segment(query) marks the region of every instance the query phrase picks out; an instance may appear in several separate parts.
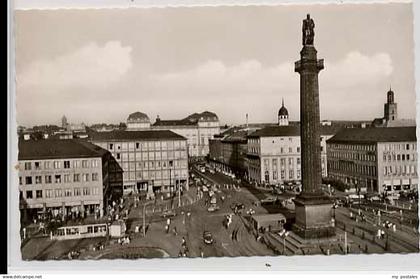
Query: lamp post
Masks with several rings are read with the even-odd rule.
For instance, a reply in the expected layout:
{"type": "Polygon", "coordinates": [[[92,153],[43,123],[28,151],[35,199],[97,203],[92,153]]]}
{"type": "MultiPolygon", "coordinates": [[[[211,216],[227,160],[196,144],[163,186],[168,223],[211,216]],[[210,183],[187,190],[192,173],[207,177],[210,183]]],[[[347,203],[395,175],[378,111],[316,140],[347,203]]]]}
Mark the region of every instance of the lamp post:
{"type": "Polygon", "coordinates": [[[145,202],[143,206],[143,227],[142,225],[143,229],[143,237],[145,237],[146,233],[146,206],[150,204],[150,202],[145,202]]]}

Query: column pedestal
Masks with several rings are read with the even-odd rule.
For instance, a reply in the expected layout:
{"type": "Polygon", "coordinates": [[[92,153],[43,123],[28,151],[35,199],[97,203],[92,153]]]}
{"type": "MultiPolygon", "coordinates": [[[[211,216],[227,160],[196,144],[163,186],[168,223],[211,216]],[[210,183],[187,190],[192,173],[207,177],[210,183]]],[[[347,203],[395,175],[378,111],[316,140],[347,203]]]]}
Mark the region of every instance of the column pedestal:
{"type": "Polygon", "coordinates": [[[335,228],[331,221],[332,201],[322,193],[312,194],[307,193],[298,196],[294,201],[295,203],[295,222],[292,227],[293,231],[301,237],[305,239],[317,238],[330,237],[335,235],[335,228]]]}

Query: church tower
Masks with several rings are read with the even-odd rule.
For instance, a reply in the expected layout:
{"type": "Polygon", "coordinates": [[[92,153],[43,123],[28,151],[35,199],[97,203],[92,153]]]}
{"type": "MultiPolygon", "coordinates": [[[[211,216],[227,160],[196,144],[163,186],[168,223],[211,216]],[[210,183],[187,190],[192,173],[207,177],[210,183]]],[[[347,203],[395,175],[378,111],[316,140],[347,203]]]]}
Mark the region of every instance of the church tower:
{"type": "Polygon", "coordinates": [[[61,120],[62,124],[62,128],[65,128],[66,129],[68,125],[67,119],[65,115],[64,114],[61,120]]]}
{"type": "Polygon", "coordinates": [[[284,105],[284,101],[282,98],[282,106],[279,111],[278,114],[278,125],[281,126],[288,126],[289,124],[289,119],[288,111],[284,105]]]}
{"type": "Polygon", "coordinates": [[[387,93],[387,103],[384,104],[384,120],[388,122],[389,121],[397,120],[397,103],[394,102],[394,93],[390,88],[388,92],[387,93]]]}

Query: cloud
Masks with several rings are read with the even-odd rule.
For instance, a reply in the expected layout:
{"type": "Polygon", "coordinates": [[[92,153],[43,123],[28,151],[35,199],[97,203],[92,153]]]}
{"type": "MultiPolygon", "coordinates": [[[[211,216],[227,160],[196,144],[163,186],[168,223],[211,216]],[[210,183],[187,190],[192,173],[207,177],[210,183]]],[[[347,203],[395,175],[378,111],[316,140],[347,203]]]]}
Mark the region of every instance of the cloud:
{"type": "MultiPolygon", "coordinates": [[[[207,102],[210,107],[211,103],[221,111],[225,112],[226,118],[237,118],[236,113],[241,115],[247,112],[252,112],[256,117],[256,121],[267,121],[268,116],[275,122],[276,111],[281,104],[281,98],[284,97],[288,106],[295,119],[299,119],[299,75],[294,72],[294,64],[291,60],[277,65],[268,67],[257,60],[246,60],[236,64],[229,65],[220,60],[209,60],[187,71],[167,73],[152,76],[153,83],[158,84],[158,91],[163,91],[177,92],[173,96],[174,101],[179,100],[187,100],[189,104],[207,102]]],[[[323,108],[328,108],[324,116],[340,117],[335,111],[346,111],[348,104],[347,99],[351,102],[361,102],[357,97],[366,98],[371,105],[377,105],[376,99],[383,97],[384,92],[377,89],[378,83],[386,87],[389,77],[393,71],[392,61],[388,53],[378,53],[371,55],[366,55],[356,51],[348,52],[341,60],[330,62],[326,59],[325,68],[320,74],[320,91],[323,108]]],[[[341,117],[349,117],[342,113],[341,117]]]]}
{"type": "Polygon", "coordinates": [[[104,88],[119,81],[132,67],[131,54],[132,48],[129,46],[122,46],[120,41],[110,41],[102,46],[95,43],[90,43],[78,49],[71,53],[67,53],[63,55],[50,60],[38,60],[28,65],[27,68],[22,70],[21,74],[17,73],[17,86],[22,87],[39,87],[49,89],[66,89],[73,87],[96,88],[104,88]]]}

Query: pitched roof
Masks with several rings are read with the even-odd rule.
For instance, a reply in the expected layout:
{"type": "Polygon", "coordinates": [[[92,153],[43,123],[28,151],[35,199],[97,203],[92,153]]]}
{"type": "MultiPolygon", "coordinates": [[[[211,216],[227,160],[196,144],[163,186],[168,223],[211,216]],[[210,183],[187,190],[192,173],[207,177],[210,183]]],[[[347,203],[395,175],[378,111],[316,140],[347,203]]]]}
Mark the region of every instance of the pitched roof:
{"type": "MultiPolygon", "coordinates": [[[[300,136],[300,125],[289,125],[287,126],[268,126],[256,131],[248,136],[249,137],[267,137],[288,136],[300,136]]],[[[321,126],[320,124],[320,134],[323,135],[333,135],[339,130],[335,127],[327,126],[321,126]]]]}
{"type": "Polygon", "coordinates": [[[416,127],[379,127],[377,128],[351,128],[343,129],[339,132],[333,137],[326,141],[329,143],[336,143],[359,142],[361,143],[366,142],[372,143],[373,142],[393,142],[412,141],[416,141],[416,127]]]}
{"type": "Polygon", "coordinates": [[[70,139],[63,140],[57,139],[44,139],[40,140],[20,140],[18,144],[19,151],[18,160],[52,159],[78,158],[101,157],[109,151],[107,151],[89,142],[70,139]]]}
{"type": "Polygon", "coordinates": [[[106,132],[93,132],[90,134],[92,141],[107,141],[112,140],[131,141],[140,140],[138,141],[147,140],[186,140],[186,138],[171,131],[167,130],[145,130],[135,131],[117,130],[106,132]]]}
{"type": "Polygon", "coordinates": [[[190,115],[183,119],[177,120],[158,120],[151,126],[179,126],[196,125],[201,119],[201,118],[205,119],[202,121],[217,121],[218,119],[216,114],[212,112],[206,111],[205,111],[201,113],[194,113],[190,115]]]}

